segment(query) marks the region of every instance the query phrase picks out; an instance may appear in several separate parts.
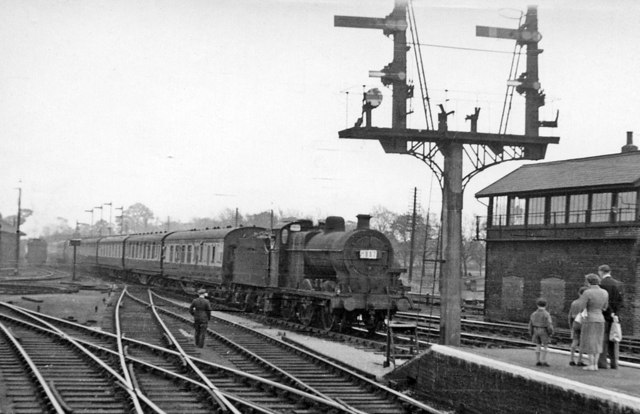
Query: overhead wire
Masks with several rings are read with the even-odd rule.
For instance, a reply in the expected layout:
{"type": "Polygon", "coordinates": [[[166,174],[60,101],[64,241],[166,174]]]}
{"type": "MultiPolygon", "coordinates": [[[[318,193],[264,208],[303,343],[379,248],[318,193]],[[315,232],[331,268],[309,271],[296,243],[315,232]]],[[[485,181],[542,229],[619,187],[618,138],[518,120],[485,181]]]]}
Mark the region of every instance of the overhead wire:
{"type": "Polygon", "coordinates": [[[409,24],[413,48],[416,61],[419,81],[421,93],[421,97],[425,119],[427,129],[435,129],[430,103],[430,98],[426,78],[424,71],[424,66],[421,49],[418,45],[420,45],[419,39],[413,6],[413,2],[410,0],[408,3],[408,8],[410,24],[409,24]]]}
{"type": "MultiPolygon", "coordinates": [[[[516,89],[514,85],[507,85],[503,106],[498,134],[506,134],[508,122],[510,117],[510,113],[512,108],[513,94],[516,89]]],[[[508,80],[514,79],[518,71],[520,59],[522,52],[522,45],[519,45],[516,41],[513,52],[508,80]]],[[[520,27],[522,23],[522,14],[519,20],[518,27],[520,27]]]]}
{"type": "Polygon", "coordinates": [[[511,54],[514,53],[510,51],[506,51],[487,49],[475,48],[446,45],[437,44],[421,43],[415,43],[415,45],[429,47],[441,48],[448,49],[468,51],[483,52],[489,53],[506,54],[511,54]]]}

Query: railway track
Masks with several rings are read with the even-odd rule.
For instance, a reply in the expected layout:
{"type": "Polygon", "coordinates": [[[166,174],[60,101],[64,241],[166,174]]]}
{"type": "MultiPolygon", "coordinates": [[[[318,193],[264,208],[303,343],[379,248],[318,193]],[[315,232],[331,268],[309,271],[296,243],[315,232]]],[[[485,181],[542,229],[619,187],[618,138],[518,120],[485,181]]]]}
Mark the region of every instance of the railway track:
{"type": "MultiPolygon", "coordinates": [[[[441,411],[421,403],[352,371],[348,370],[329,360],[310,353],[302,349],[243,326],[223,319],[213,317],[209,324],[209,336],[207,340],[212,348],[229,352],[229,346],[254,359],[265,362],[286,374],[308,390],[339,402],[351,411],[381,414],[402,413],[433,413],[441,411]]],[[[154,295],[155,300],[161,308],[162,312],[189,323],[188,305],[154,295]]],[[[232,356],[234,363],[241,364],[232,356]]],[[[251,368],[243,366],[243,370],[251,368]]]]}
{"type": "MultiPolygon", "coordinates": [[[[461,343],[466,346],[481,347],[531,347],[527,324],[486,322],[474,319],[462,319],[462,326],[461,343]]],[[[273,326],[278,326],[298,332],[340,342],[348,343],[357,348],[371,350],[375,352],[386,352],[387,340],[385,331],[371,334],[365,329],[355,327],[348,333],[331,332],[292,321],[288,321],[260,314],[241,312],[242,316],[273,326]]],[[[408,312],[400,312],[393,316],[395,321],[417,323],[420,345],[420,349],[426,349],[430,343],[439,341],[439,316],[418,315],[408,312]]],[[[620,346],[621,360],[633,363],[640,363],[640,340],[632,338],[625,338],[620,346]]],[[[396,346],[393,351],[395,358],[411,358],[415,345],[411,338],[399,334],[395,340],[396,346]]],[[[564,350],[569,350],[570,341],[570,333],[566,330],[558,330],[554,335],[555,347],[564,350]]]]}
{"type": "MultiPolygon", "coordinates": [[[[531,346],[530,337],[527,324],[496,322],[489,322],[474,320],[461,320],[463,331],[462,337],[463,341],[473,341],[477,339],[481,345],[483,337],[497,344],[503,344],[507,346],[531,346]]],[[[399,312],[394,316],[395,320],[417,323],[422,336],[426,338],[437,338],[439,321],[439,316],[418,315],[413,313],[399,312]]],[[[620,360],[635,363],[640,363],[640,340],[633,338],[624,338],[620,344],[620,360]]],[[[568,350],[571,342],[569,330],[564,329],[557,329],[552,338],[552,344],[557,348],[568,350]]]]}
{"type": "MultiPolygon", "coordinates": [[[[57,336],[68,336],[101,358],[106,368],[114,371],[122,388],[137,396],[145,412],[230,412],[253,413],[359,413],[364,412],[332,397],[326,396],[278,368],[274,374],[264,367],[272,365],[254,355],[241,361],[234,355],[230,364],[242,365],[242,369],[235,369],[206,361],[180,351],[180,340],[171,332],[179,332],[190,327],[190,322],[166,315],[150,324],[152,318],[142,315],[154,312],[150,302],[145,302],[140,299],[122,295],[116,307],[114,322],[120,335],[95,330],[73,322],[20,309],[7,304],[2,304],[2,319],[9,319],[15,324],[25,324],[28,319],[41,330],[57,331],[57,336]],[[226,410],[217,410],[220,398],[226,398],[230,403],[226,410]],[[193,364],[204,376],[198,378],[187,368],[193,364]],[[247,371],[261,370],[260,376],[247,371]],[[153,325],[165,325],[164,331],[153,325]],[[246,361],[254,359],[253,366],[246,361]],[[171,319],[176,319],[175,326],[171,319]],[[276,381],[267,378],[272,376],[276,381]]],[[[390,412],[439,412],[431,409],[418,409],[414,406],[401,411],[395,410],[390,412]]],[[[68,397],[64,396],[58,399],[65,402],[68,397]]],[[[375,410],[368,412],[386,412],[375,410]]]]}
{"type": "Polygon", "coordinates": [[[44,412],[64,413],[69,412],[99,412],[104,413],[143,412],[139,399],[131,389],[127,388],[122,377],[106,363],[77,341],[37,318],[18,317],[3,307],[0,318],[4,338],[20,362],[6,366],[2,365],[2,376],[16,379],[20,386],[14,390],[10,388],[12,411],[28,413],[38,406],[44,412]],[[39,391],[29,396],[23,391],[35,387],[39,391]],[[31,384],[27,385],[25,378],[31,379],[31,384]]]}
{"type": "Polygon", "coordinates": [[[226,396],[232,396],[235,401],[246,401],[255,404],[253,408],[245,406],[243,412],[248,408],[254,410],[258,407],[264,408],[266,412],[301,413],[331,413],[354,412],[348,408],[324,397],[310,394],[303,390],[283,384],[296,382],[278,372],[271,372],[259,362],[246,357],[244,362],[236,353],[230,355],[233,349],[229,347],[217,350],[225,357],[219,356],[216,360],[229,359],[225,365],[209,363],[199,358],[199,353],[193,345],[190,336],[185,334],[193,328],[189,321],[173,316],[165,311],[157,312],[153,303],[153,298],[143,299],[144,294],[138,293],[130,297],[124,304],[126,319],[137,321],[127,327],[132,339],[143,340],[147,342],[154,341],[159,345],[165,345],[184,352],[182,362],[192,368],[209,385],[212,390],[226,396]],[[153,312],[154,318],[148,314],[153,312]]]}
{"type": "MultiPolygon", "coordinates": [[[[1,317],[12,321],[17,324],[27,324],[26,320],[33,320],[36,328],[57,325],[61,336],[76,337],[75,341],[90,349],[116,371],[118,366],[124,374],[119,378],[120,384],[130,384],[130,388],[143,402],[144,412],[189,413],[205,412],[210,413],[253,413],[264,414],[278,412],[240,398],[236,395],[213,392],[206,380],[201,382],[184,372],[188,361],[177,351],[121,337],[105,332],[100,332],[72,322],[45,315],[33,316],[36,312],[23,310],[3,304],[1,317]],[[136,357],[132,356],[131,348],[135,348],[136,357]]],[[[294,413],[338,413],[343,412],[335,409],[338,405],[299,393],[288,387],[270,383],[271,391],[289,395],[288,399],[296,399],[298,403],[294,410],[281,412],[294,413]],[[316,409],[312,410],[300,408],[306,405],[300,400],[312,400],[316,409]]],[[[216,366],[205,361],[198,361],[201,366],[228,378],[235,376],[238,383],[247,382],[260,383],[260,379],[246,375],[237,371],[221,370],[216,366]]],[[[48,404],[52,401],[66,402],[69,396],[63,395],[56,399],[49,397],[43,402],[31,401],[31,406],[48,404]]],[[[86,402],[91,407],[85,412],[109,412],[101,410],[95,398],[86,402]]],[[[77,375],[72,375],[79,381],[88,380],[83,371],[77,371],[77,375]]],[[[120,408],[110,412],[142,412],[142,410],[131,411],[120,408]]],[[[70,404],[62,412],[71,412],[75,408],[70,404]]],[[[12,401],[19,401],[20,395],[11,396],[12,401]]],[[[37,409],[29,412],[48,412],[37,409]]],[[[93,395],[103,395],[95,391],[93,395]]],[[[2,366],[3,379],[5,366],[2,366]]],[[[117,311],[116,321],[120,316],[117,311]]]]}

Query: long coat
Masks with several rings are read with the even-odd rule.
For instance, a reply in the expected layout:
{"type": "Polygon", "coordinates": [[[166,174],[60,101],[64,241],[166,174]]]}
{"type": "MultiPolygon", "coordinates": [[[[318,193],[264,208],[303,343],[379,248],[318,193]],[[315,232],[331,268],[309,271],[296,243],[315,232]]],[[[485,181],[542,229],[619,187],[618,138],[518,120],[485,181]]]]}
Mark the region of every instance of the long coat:
{"type": "Polygon", "coordinates": [[[610,276],[606,276],[601,280],[600,287],[608,292],[609,298],[609,306],[603,312],[604,317],[607,322],[612,322],[612,313],[618,315],[619,311],[623,306],[623,297],[621,293],[621,282],[617,280],[610,276]]]}

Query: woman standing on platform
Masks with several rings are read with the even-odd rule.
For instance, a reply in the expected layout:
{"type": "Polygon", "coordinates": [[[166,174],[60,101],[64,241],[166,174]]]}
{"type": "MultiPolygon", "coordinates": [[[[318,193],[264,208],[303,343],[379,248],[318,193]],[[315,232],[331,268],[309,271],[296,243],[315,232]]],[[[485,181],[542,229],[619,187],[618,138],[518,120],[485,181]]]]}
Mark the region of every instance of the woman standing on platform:
{"type": "Polygon", "coordinates": [[[580,311],[587,309],[587,317],[583,319],[581,331],[580,342],[581,352],[588,354],[590,364],[582,369],[598,371],[597,362],[600,354],[603,350],[604,325],[605,321],[602,311],[606,309],[608,305],[608,292],[599,286],[600,279],[598,275],[594,274],[589,274],[585,276],[586,285],[589,287],[584,292],[579,299],[579,307],[580,311]]]}

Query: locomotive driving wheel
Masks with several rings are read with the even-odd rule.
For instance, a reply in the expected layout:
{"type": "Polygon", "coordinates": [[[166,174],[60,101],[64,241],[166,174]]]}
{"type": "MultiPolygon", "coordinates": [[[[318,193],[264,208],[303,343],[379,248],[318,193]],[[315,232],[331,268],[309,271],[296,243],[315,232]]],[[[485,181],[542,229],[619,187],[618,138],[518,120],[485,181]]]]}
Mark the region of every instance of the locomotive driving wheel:
{"type": "Polygon", "coordinates": [[[364,323],[367,330],[370,335],[374,334],[378,331],[383,330],[385,323],[385,317],[383,313],[379,312],[369,314],[366,318],[363,314],[364,323]]]}
{"type": "Polygon", "coordinates": [[[343,311],[339,317],[336,322],[337,331],[341,333],[346,333],[350,331],[353,325],[354,319],[355,321],[355,316],[353,312],[343,311]]]}
{"type": "Polygon", "coordinates": [[[298,316],[300,321],[303,325],[308,327],[312,324],[315,314],[315,306],[311,303],[302,303],[299,307],[298,316]]]}
{"type": "Polygon", "coordinates": [[[282,304],[281,313],[284,319],[288,321],[295,321],[296,317],[295,306],[292,300],[283,300],[282,304]]]}
{"type": "Polygon", "coordinates": [[[252,312],[255,310],[256,306],[256,294],[252,291],[248,292],[247,292],[245,296],[241,307],[242,311],[247,312],[252,312]]]}
{"type": "Polygon", "coordinates": [[[336,325],[338,317],[336,315],[332,310],[329,301],[326,301],[320,309],[319,314],[321,326],[325,331],[329,331],[336,325]]]}

